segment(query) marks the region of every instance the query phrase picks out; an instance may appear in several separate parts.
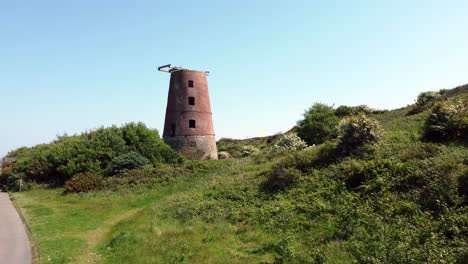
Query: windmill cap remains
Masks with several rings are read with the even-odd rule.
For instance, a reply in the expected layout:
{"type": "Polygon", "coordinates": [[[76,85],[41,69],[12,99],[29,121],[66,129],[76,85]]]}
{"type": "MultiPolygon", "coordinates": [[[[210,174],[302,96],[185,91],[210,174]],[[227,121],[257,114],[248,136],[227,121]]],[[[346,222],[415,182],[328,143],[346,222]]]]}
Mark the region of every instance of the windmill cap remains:
{"type": "Polygon", "coordinates": [[[206,74],[207,75],[211,72],[207,71],[202,71],[189,69],[178,66],[173,66],[170,64],[166,64],[168,65],[165,65],[158,67],[158,71],[169,73],[171,73],[181,71],[191,71],[202,72],[206,74]]]}

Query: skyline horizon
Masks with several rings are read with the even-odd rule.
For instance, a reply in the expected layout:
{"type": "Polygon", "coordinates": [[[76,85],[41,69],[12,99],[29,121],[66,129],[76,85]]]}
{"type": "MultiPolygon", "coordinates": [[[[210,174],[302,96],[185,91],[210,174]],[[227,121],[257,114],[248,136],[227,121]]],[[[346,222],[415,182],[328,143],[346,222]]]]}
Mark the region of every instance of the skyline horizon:
{"type": "MultiPolygon", "coordinates": [[[[26,147],[33,147],[37,145],[46,144],[50,143],[59,137],[64,136],[77,136],[81,134],[93,131],[100,128],[115,126],[119,127],[123,126],[128,123],[137,123],[141,122],[145,124],[148,128],[157,130],[162,139],[162,130],[164,123],[159,127],[161,128],[149,126],[148,123],[144,122],[140,120],[130,120],[123,123],[116,124],[100,125],[71,133],[65,131],[54,135],[49,135],[53,138],[46,142],[42,142],[30,145],[25,145],[14,147],[3,154],[0,151],[0,157],[6,157],[7,154],[19,148],[26,147]]],[[[269,134],[259,135],[247,135],[244,137],[239,138],[233,137],[227,137],[219,136],[216,132],[216,125],[215,128],[215,132],[216,140],[218,141],[223,138],[241,140],[253,138],[257,138],[266,137],[286,132],[295,127],[295,125],[285,129],[284,130],[269,134]]],[[[454,89],[463,86],[468,85],[468,82],[449,88],[443,88],[432,90],[425,90],[420,92],[431,91],[437,92],[443,89],[454,89]]],[[[406,106],[402,106],[388,109],[371,107],[372,109],[381,110],[395,110],[401,108],[407,107],[407,106],[415,103],[416,99],[415,97],[412,103],[407,104],[406,106]]],[[[305,108],[304,107],[304,112],[315,103],[323,103],[321,102],[313,102],[305,108]]],[[[334,104],[327,104],[335,108],[339,106],[334,104]]],[[[365,105],[369,106],[370,105],[364,103],[361,105],[365,105]]],[[[355,105],[347,105],[350,106],[356,106],[361,104],[355,105]]],[[[297,122],[302,116],[295,121],[297,122]]]]}

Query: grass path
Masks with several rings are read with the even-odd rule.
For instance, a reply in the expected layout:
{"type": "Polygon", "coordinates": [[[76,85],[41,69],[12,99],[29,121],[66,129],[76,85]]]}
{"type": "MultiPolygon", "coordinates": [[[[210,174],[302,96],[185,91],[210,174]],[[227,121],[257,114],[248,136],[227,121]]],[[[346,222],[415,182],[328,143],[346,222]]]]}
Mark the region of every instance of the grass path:
{"type": "Polygon", "coordinates": [[[144,188],[121,192],[104,192],[64,195],[62,189],[50,189],[36,188],[25,192],[17,193],[13,195],[19,205],[23,210],[39,243],[43,256],[44,263],[100,263],[105,261],[99,252],[99,248],[112,230],[120,224],[136,217],[146,210],[166,201],[170,197],[198,188],[212,185],[216,175],[222,171],[230,175],[237,173],[238,164],[236,160],[230,163],[214,163],[211,165],[221,168],[214,173],[213,170],[202,171],[197,174],[182,176],[168,183],[162,183],[151,189],[144,188]]]}
{"type": "Polygon", "coordinates": [[[90,230],[78,236],[78,238],[86,241],[87,247],[83,251],[77,258],[77,263],[97,263],[101,261],[101,256],[97,253],[96,249],[98,245],[102,242],[106,234],[110,231],[113,226],[126,219],[131,217],[143,209],[132,209],[134,210],[125,211],[104,222],[102,226],[94,230],[90,230]]]}
{"type": "Polygon", "coordinates": [[[61,189],[35,189],[25,192],[13,194],[18,204],[24,211],[39,242],[43,255],[44,263],[101,263],[101,258],[96,249],[109,231],[117,224],[135,215],[141,210],[158,202],[165,196],[191,188],[202,180],[206,175],[196,177],[185,177],[174,183],[151,190],[136,190],[130,193],[106,192],[70,195],[63,195],[61,189]]]}

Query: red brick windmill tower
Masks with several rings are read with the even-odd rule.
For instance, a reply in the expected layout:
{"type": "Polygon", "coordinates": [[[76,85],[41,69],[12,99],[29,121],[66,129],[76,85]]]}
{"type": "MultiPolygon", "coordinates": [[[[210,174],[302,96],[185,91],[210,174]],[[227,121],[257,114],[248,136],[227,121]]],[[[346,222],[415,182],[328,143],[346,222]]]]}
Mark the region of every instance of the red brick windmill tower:
{"type": "Polygon", "coordinates": [[[164,141],[174,149],[181,151],[188,159],[198,159],[202,160],[209,159],[218,159],[215,136],[213,126],[207,79],[208,72],[197,71],[169,65],[159,66],[158,71],[167,72],[171,74],[163,137],[164,141]]]}

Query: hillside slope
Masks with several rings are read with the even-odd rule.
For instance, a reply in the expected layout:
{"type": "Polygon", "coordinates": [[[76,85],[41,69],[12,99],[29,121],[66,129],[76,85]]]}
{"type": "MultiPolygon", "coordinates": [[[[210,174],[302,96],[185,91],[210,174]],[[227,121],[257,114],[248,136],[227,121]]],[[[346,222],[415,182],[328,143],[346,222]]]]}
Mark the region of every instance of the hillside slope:
{"type": "MultiPolygon", "coordinates": [[[[430,106],[415,114],[409,114],[415,105],[370,115],[379,121],[385,131],[382,142],[371,154],[338,158],[333,155],[335,142],[328,142],[300,152],[270,152],[270,148],[282,135],[246,140],[220,140],[220,149],[240,157],[243,146],[251,145],[261,150],[256,154],[236,159],[202,162],[187,162],[174,172],[175,167],[160,167],[155,170],[166,170],[164,174],[133,172],[112,180],[105,191],[82,194],[62,195],[62,189],[44,189],[36,187],[29,191],[13,194],[30,221],[48,263],[225,263],[468,263],[468,147],[459,142],[432,143],[422,139],[423,124],[430,113],[430,106]],[[272,179],[274,184],[282,188],[272,188],[272,179]]],[[[449,100],[468,99],[467,86],[445,92],[449,100]]]]}

